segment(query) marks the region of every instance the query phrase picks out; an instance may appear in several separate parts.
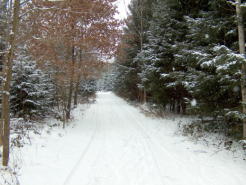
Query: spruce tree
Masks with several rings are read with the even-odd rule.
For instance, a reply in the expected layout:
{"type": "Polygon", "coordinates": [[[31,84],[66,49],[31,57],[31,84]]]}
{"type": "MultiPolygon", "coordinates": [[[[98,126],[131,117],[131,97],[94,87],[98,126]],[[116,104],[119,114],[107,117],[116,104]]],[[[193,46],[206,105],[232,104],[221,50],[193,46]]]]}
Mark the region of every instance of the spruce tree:
{"type": "Polygon", "coordinates": [[[11,109],[13,114],[17,117],[22,117],[26,119],[37,119],[45,117],[48,113],[52,112],[52,108],[54,105],[54,85],[49,75],[38,68],[36,62],[34,61],[28,56],[22,54],[18,56],[18,58],[14,61],[13,70],[13,78],[11,88],[11,109]]]}
{"type": "Polygon", "coordinates": [[[141,51],[143,46],[146,41],[146,32],[149,27],[149,21],[151,17],[152,13],[152,6],[153,0],[133,0],[129,7],[130,15],[126,21],[126,26],[124,29],[124,35],[121,42],[119,52],[117,59],[118,69],[118,77],[117,75],[118,82],[115,87],[117,93],[130,99],[135,100],[140,98],[140,90],[141,92],[140,80],[138,74],[141,70],[140,69],[140,64],[134,60],[139,51],[141,51]]]}

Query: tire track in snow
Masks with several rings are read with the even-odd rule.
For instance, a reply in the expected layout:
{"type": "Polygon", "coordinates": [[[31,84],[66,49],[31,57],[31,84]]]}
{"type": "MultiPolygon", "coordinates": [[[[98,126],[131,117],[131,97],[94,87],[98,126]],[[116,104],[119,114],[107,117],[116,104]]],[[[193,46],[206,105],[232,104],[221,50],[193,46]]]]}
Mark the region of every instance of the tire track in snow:
{"type": "MultiPolygon", "coordinates": [[[[31,150],[25,151],[27,155],[26,160],[36,161],[37,159],[41,160],[40,165],[33,166],[32,163],[28,164],[25,170],[25,178],[23,178],[23,184],[33,184],[33,179],[35,179],[37,185],[145,185],[182,185],[186,184],[193,185],[244,185],[245,167],[243,164],[230,162],[232,158],[220,155],[215,158],[210,157],[206,154],[199,155],[191,150],[187,150],[187,147],[191,148],[197,145],[187,142],[185,143],[178,138],[172,136],[174,129],[168,129],[169,120],[165,119],[157,120],[146,117],[135,107],[128,104],[123,100],[112,94],[99,94],[97,103],[85,112],[85,116],[80,115],[79,111],[76,111],[76,117],[75,124],[80,125],[72,130],[66,137],[59,139],[51,137],[51,142],[47,146],[45,150],[40,150],[40,155],[33,157],[28,154],[31,150]],[[56,162],[50,164],[51,160],[56,162]]],[[[204,148],[199,146],[194,148],[204,148]]]]}
{"type": "MultiPolygon", "coordinates": [[[[64,182],[63,185],[68,185],[74,174],[79,167],[82,161],[88,152],[90,147],[91,147],[92,144],[95,139],[99,129],[99,124],[100,123],[96,122],[95,128],[92,134],[88,143],[85,148],[82,152],[79,158],[76,162],[74,166],[71,170],[64,182]]],[[[95,112],[95,111],[96,110],[92,111],[95,112]]]]}
{"type": "MultiPolygon", "coordinates": [[[[135,116],[131,116],[132,120],[135,120],[133,121],[137,124],[135,124],[131,122],[131,124],[137,131],[141,135],[143,140],[145,143],[145,147],[147,147],[146,151],[149,151],[146,153],[150,153],[151,155],[152,161],[153,161],[157,171],[162,185],[166,185],[166,182],[163,181],[163,175],[162,175],[160,166],[158,165],[158,161],[151,148],[150,137],[143,129],[139,124],[139,120],[136,119],[135,116]]],[[[126,109],[124,106],[124,111],[128,113],[129,117],[133,113],[128,110],[130,109],[126,109]]]]}
{"type": "MultiPolygon", "coordinates": [[[[104,171],[98,171],[98,173],[95,173],[94,169],[95,170],[101,170],[101,167],[105,167],[104,162],[103,157],[107,157],[106,152],[104,147],[105,145],[106,139],[105,126],[101,125],[104,123],[104,124],[108,122],[110,120],[104,115],[106,110],[102,107],[100,107],[100,103],[99,101],[99,106],[94,104],[93,106],[92,104],[93,109],[93,113],[90,113],[87,118],[89,120],[93,119],[96,123],[96,125],[93,133],[89,141],[81,155],[79,159],[69,174],[65,181],[63,185],[69,185],[73,183],[76,178],[77,172],[80,172],[80,168],[82,165],[83,161],[87,156],[91,156],[97,154],[95,155],[92,161],[89,157],[89,161],[90,166],[86,166],[88,167],[88,172],[89,176],[85,176],[84,181],[80,182],[83,184],[91,185],[97,183],[97,185],[100,181],[100,178],[104,178],[107,176],[103,176],[104,171]],[[95,153],[95,150],[92,149],[97,149],[95,153]],[[93,176],[96,174],[97,176],[93,176]],[[89,175],[94,174],[91,176],[89,175]]],[[[124,180],[120,175],[113,165],[111,163],[107,163],[107,169],[111,171],[110,175],[111,177],[113,173],[116,178],[117,176],[117,181],[121,181],[120,182],[124,180]]],[[[108,110],[110,116],[112,110],[108,110]]]]}
{"type": "MultiPolygon", "coordinates": [[[[124,166],[118,165],[127,158],[124,157],[127,156],[128,153],[131,152],[131,148],[128,145],[132,143],[137,144],[137,147],[139,146],[138,145],[143,146],[142,137],[140,140],[137,136],[136,138],[136,133],[138,133],[135,128],[131,126],[132,125],[128,123],[127,125],[127,129],[128,133],[126,134],[132,133],[129,140],[125,146],[122,146],[122,149],[127,149],[117,158],[121,159],[121,161],[117,161],[114,165],[110,165],[114,168],[121,180],[121,185],[122,183],[122,181],[125,180],[118,172],[125,168],[122,167],[124,166]],[[130,130],[132,131],[130,133],[129,129],[130,130]],[[132,128],[134,129],[130,129],[131,128],[132,128]]],[[[114,123],[116,119],[117,120],[125,120],[126,116],[127,118],[128,116],[124,111],[120,112],[115,110],[112,111],[115,111],[111,114],[115,116],[113,118],[111,115],[111,123],[114,123]]],[[[140,148],[142,149],[141,151],[138,149],[139,150],[138,153],[143,155],[143,151],[146,156],[148,153],[146,149],[147,148],[140,148]]],[[[138,166],[138,164],[143,162],[142,159],[139,158],[134,167],[138,166]]],[[[125,179],[131,179],[131,176],[129,176],[125,179]]],[[[117,124],[121,124],[123,123],[119,123],[117,124]]],[[[130,174],[125,174],[128,175],[130,174]]],[[[137,183],[132,183],[135,184],[137,183]]],[[[145,162],[147,162],[146,160],[145,162]]],[[[135,180],[137,180],[136,178],[135,180]]],[[[126,184],[125,182],[124,184],[126,184]]],[[[130,184],[132,184],[131,182],[130,184]]],[[[129,182],[128,183],[129,185],[129,182]]]]}
{"type": "MultiPolygon", "coordinates": [[[[139,145],[144,147],[140,147],[141,151],[140,150],[136,153],[141,154],[145,153],[144,154],[141,159],[140,157],[135,165],[138,166],[139,163],[143,163],[150,165],[154,165],[160,180],[162,185],[166,185],[165,184],[162,177],[160,168],[158,164],[158,161],[155,156],[152,150],[151,149],[150,144],[146,139],[146,134],[142,134],[144,133],[139,131],[142,130],[137,127],[139,126],[132,123],[137,121],[133,115],[132,117],[132,112],[131,112],[127,109],[129,105],[124,102],[124,106],[121,107],[121,112],[112,109],[111,115],[115,115],[114,116],[114,120],[125,120],[128,124],[126,125],[128,131],[131,127],[132,132],[135,137],[129,137],[131,141],[128,141],[128,143],[134,143],[138,145],[136,145],[139,149],[139,145]],[[146,157],[144,156],[149,156],[153,162],[151,162],[145,159],[144,161],[142,160],[146,157]],[[126,117],[131,118],[128,120],[126,120],[126,117]],[[136,137],[137,135],[140,137],[136,137]]],[[[117,172],[121,170],[119,169],[124,169],[123,166],[121,168],[119,164],[122,162],[118,161],[120,162],[117,161],[117,163],[113,165],[111,164],[110,163],[110,167],[116,170],[113,171],[118,173],[116,174],[120,174],[117,172]]],[[[125,148],[127,149],[119,158],[124,160],[124,156],[127,155],[128,151],[131,151],[129,147],[125,148]]],[[[122,104],[121,102],[122,100],[117,97],[117,103],[119,102],[120,106],[122,104]]],[[[127,178],[129,179],[132,177],[130,176],[127,178]]],[[[122,176],[118,175],[116,176],[120,177],[122,176]]],[[[112,120],[112,116],[110,117],[112,120]]]]}
{"type": "MultiPolygon", "coordinates": [[[[103,165],[103,167],[107,167],[107,169],[111,171],[110,176],[114,176],[113,175],[117,177],[117,181],[121,181],[120,182],[124,180],[120,175],[113,165],[111,163],[107,163],[107,164],[108,165],[104,166],[106,164],[102,164],[107,160],[102,160],[103,158],[107,159],[107,156],[105,148],[106,142],[106,136],[107,136],[105,128],[105,123],[110,122],[112,121],[105,117],[106,114],[107,115],[105,111],[107,109],[105,109],[101,107],[100,110],[104,110],[104,114],[103,116],[97,116],[101,118],[100,121],[102,124],[100,124],[102,128],[100,129],[100,133],[102,136],[103,143],[101,145],[100,153],[98,153],[96,158],[93,163],[95,165],[97,165],[97,170],[98,166],[101,167],[99,164],[103,165]],[[101,125],[103,124],[103,126],[101,125]]],[[[96,114],[93,116],[100,114],[102,113],[97,111],[100,109],[97,109],[96,114]]],[[[89,181],[90,182],[86,184],[94,184],[93,182],[89,181]]],[[[100,171],[98,175],[102,175],[103,170],[101,173],[100,171]]],[[[112,114],[110,109],[110,112],[109,110],[110,115],[112,114]]],[[[95,179],[89,179],[93,181],[95,179]]],[[[100,181],[97,182],[97,183],[98,184],[100,181]]],[[[112,116],[108,117],[111,118],[111,117],[112,116]]],[[[95,173],[95,171],[92,172],[95,173]]]]}
{"type": "MultiPolygon", "coordinates": [[[[180,160],[176,157],[175,157],[168,152],[166,148],[157,141],[155,137],[152,137],[152,133],[151,135],[142,125],[141,121],[146,121],[144,120],[139,120],[134,116],[132,116],[132,119],[134,119],[135,124],[139,129],[139,133],[140,131],[142,135],[147,144],[150,151],[153,157],[154,162],[159,172],[160,178],[164,177],[162,178],[168,179],[172,181],[179,180],[181,180],[175,178],[163,175],[162,176],[160,164],[159,166],[158,164],[158,160],[154,152],[157,150],[153,150],[152,151],[153,147],[162,151],[163,154],[168,155],[168,157],[169,157],[179,165],[177,166],[183,166],[184,164],[180,162],[180,160]]],[[[187,171],[183,171],[181,172],[186,174],[186,176],[190,176],[190,175],[187,171]]],[[[201,181],[206,181],[211,184],[208,180],[203,178],[201,181]]],[[[130,115],[134,114],[127,109],[129,115],[130,115]]],[[[164,183],[162,179],[163,184],[167,185],[166,184],[166,182],[164,183]]],[[[170,182],[170,184],[174,184],[171,182],[170,182]]],[[[180,171],[180,168],[176,169],[178,170],[179,169],[180,171]]],[[[189,178],[192,179],[192,176],[189,178]]],[[[199,184],[201,183],[196,183],[199,184]]]]}
{"type": "MultiPolygon", "coordinates": [[[[149,148],[153,155],[160,170],[160,174],[163,178],[168,180],[166,184],[181,184],[179,185],[188,184],[194,184],[198,185],[203,184],[214,184],[214,179],[221,178],[221,183],[223,180],[223,175],[224,170],[216,170],[219,171],[211,175],[210,170],[216,171],[214,169],[208,168],[202,168],[201,169],[202,165],[207,165],[201,162],[205,159],[199,160],[202,158],[197,158],[187,161],[186,162],[187,158],[182,157],[180,153],[174,153],[178,151],[172,149],[168,150],[158,141],[158,137],[157,137],[150,131],[146,129],[144,125],[151,123],[151,119],[148,118],[143,115],[139,116],[136,114],[141,114],[138,109],[134,107],[130,108],[124,106],[126,112],[128,110],[128,114],[131,120],[134,120],[134,122],[131,122],[139,128],[139,132],[142,132],[143,136],[148,144],[149,148]],[[167,169],[167,175],[171,176],[165,176],[165,172],[161,166],[157,163],[161,164],[163,158],[167,158],[166,160],[169,167],[173,167],[170,173],[167,169]],[[194,178],[194,170],[200,178],[194,178]],[[171,162],[172,161],[175,163],[168,163],[169,157],[171,162]],[[198,167],[199,172],[193,168],[196,168],[198,167]],[[210,177],[211,178],[207,178],[209,173],[210,177]],[[162,173],[161,170],[162,169],[162,173]]],[[[228,182],[234,184],[229,177],[228,182]]],[[[195,157],[194,153],[190,152],[191,156],[195,157]]],[[[118,101],[123,103],[123,100],[119,99],[118,101]]],[[[180,147],[184,148],[184,145],[180,145],[180,147]]],[[[126,104],[125,100],[123,104],[126,104]]],[[[165,122],[162,123],[165,124],[165,122]]]]}

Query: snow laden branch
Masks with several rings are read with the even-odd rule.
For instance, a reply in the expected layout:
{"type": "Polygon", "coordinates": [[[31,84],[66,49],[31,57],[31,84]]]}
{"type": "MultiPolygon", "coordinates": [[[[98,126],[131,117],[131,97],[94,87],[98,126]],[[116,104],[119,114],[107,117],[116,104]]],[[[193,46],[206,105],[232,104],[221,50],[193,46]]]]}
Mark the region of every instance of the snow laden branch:
{"type": "MultiPolygon", "coordinates": [[[[236,6],[238,4],[237,0],[227,0],[228,3],[234,6],[236,6]]],[[[246,7],[246,2],[242,3],[241,3],[240,7],[246,7]]]]}

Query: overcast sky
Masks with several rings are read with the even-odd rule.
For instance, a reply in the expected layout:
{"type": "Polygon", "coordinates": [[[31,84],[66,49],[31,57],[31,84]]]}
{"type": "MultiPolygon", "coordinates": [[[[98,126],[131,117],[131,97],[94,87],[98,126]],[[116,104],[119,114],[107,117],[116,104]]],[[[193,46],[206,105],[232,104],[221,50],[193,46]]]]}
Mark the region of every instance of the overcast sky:
{"type": "Polygon", "coordinates": [[[127,8],[131,0],[118,0],[117,3],[119,13],[120,14],[116,16],[117,18],[122,19],[126,18],[127,16],[128,8],[127,8]]]}
{"type": "MultiPolygon", "coordinates": [[[[127,17],[128,8],[127,8],[131,0],[118,0],[116,4],[118,7],[119,15],[115,16],[118,17],[116,18],[123,19],[127,17]]],[[[48,0],[51,1],[62,1],[60,0],[48,0]]]]}

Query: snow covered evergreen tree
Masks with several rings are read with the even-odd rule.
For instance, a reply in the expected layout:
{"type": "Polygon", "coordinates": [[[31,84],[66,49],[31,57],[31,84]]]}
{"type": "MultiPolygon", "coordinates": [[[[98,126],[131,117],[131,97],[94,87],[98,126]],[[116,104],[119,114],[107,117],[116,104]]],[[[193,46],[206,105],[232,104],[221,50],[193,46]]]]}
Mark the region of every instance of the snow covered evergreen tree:
{"type": "Polygon", "coordinates": [[[6,39],[7,27],[7,1],[4,1],[0,3],[0,70],[2,70],[2,67],[4,58],[4,54],[6,47],[6,41],[7,37],[6,39]]]}
{"type": "Polygon", "coordinates": [[[19,55],[17,59],[14,61],[13,72],[13,78],[11,88],[11,109],[14,115],[18,117],[23,117],[27,119],[32,119],[36,118],[43,117],[52,110],[52,106],[54,105],[54,86],[51,79],[48,74],[39,69],[38,68],[36,62],[32,60],[29,56],[23,55],[19,55]]]}
{"type": "Polygon", "coordinates": [[[167,104],[174,111],[185,111],[184,103],[182,101],[183,97],[186,93],[184,87],[183,89],[182,81],[178,81],[178,79],[182,79],[179,75],[184,73],[182,72],[184,69],[183,63],[175,63],[175,55],[181,44],[184,37],[186,31],[185,26],[183,22],[182,13],[180,12],[180,8],[177,3],[171,2],[171,3],[165,0],[158,0],[153,6],[153,16],[150,22],[150,26],[147,35],[147,41],[144,45],[143,50],[135,57],[135,61],[141,64],[141,71],[139,74],[141,81],[141,85],[145,87],[147,92],[150,96],[150,100],[156,103],[161,104],[165,107],[167,104]],[[181,72],[178,76],[177,71],[181,72]]]}
{"type": "Polygon", "coordinates": [[[240,67],[243,60],[240,56],[235,54],[237,50],[237,41],[236,18],[232,12],[233,8],[225,2],[211,2],[205,9],[200,8],[196,15],[190,15],[185,17],[189,30],[186,36],[186,48],[179,51],[179,55],[180,55],[187,60],[188,71],[186,73],[187,86],[186,87],[192,97],[196,99],[198,103],[194,108],[200,113],[222,119],[224,122],[225,115],[229,115],[229,111],[238,111],[240,106],[240,67]]]}
{"type": "Polygon", "coordinates": [[[105,68],[104,73],[103,71],[100,79],[98,79],[97,84],[97,89],[101,91],[113,91],[115,86],[115,81],[117,77],[116,70],[116,66],[110,63],[108,63],[105,68]]]}
{"type": "Polygon", "coordinates": [[[82,99],[86,99],[86,100],[91,96],[95,94],[97,90],[97,83],[95,82],[98,82],[94,79],[85,79],[87,80],[82,80],[80,83],[80,85],[79,92],[82,97],[82,99]]]}
{"type": "Polygon", "coordinates": [[[156,1],[150,0],[133,0],[129,7],[131,16],[130,14],[126,22],[126,26],[124,29],[124,35],[121,42],[119,49],[117,60],[118,73],[116,86],[115,87],[117,93],[132,100],[140,99],[141,88],[139,85],[140,80],[138,74],[141,71],[139,63],[134,61],[134,59],[136,56],[142,49],[143,44],[146,42],[146,32],[149,27],[149,21],[152,15],[152,8],[151,10],[152,4],[156,1]]]}
{"type": "MultiPolygon", "coordinates": [[[[145,21],[147,26],[144,32],[144,40],[142,48],[133,43],[132,35],[141,31],[139,27],[135,30],[128,26],[127,32],[123,36],[128,39],[129,43],[123,43],[118,59],[119,74],[117,82],[122,91],[126,90],[125,96],[129,98],[134,90],[144,88],[147,93],[148,100],[176,112],[180,112],[212,117],[220,124],[221,123],[227,128],[241,122],[243,116],[240,112],[240,96],[241,65],[244,60],[238,53],[237,22],[235,14],[235,7],[226,1],[222,0],[211,1],[207,0],[196,1],[162,0],[158,0],[150,5],[149,16],[145,21]]],[[[132,12],[132,18],[137,17],[132,12]]]]}

